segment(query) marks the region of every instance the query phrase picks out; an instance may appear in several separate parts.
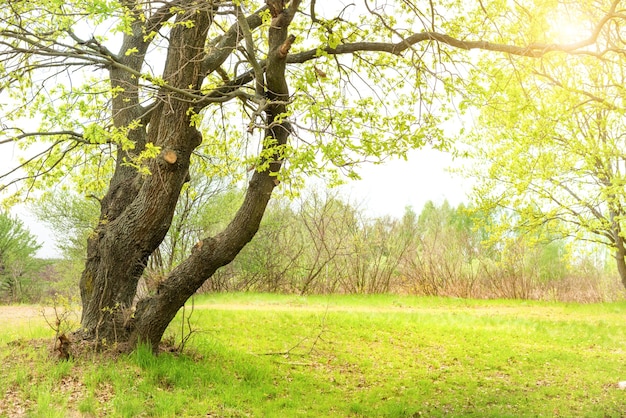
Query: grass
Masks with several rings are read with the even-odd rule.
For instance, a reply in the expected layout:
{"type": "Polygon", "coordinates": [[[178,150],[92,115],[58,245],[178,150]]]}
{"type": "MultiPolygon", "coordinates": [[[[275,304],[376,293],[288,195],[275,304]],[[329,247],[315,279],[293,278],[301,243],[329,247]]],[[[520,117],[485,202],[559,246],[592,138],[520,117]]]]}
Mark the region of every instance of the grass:
{"type": "MultiPolygon", "coordinates": [[[[49,345],[34,345],[23,339],[12,343],[17,336],[27,339],[53,336],[43,320],[15,321],[0,330],[0,358],[4,365],[0,381],[0,416],[64,417],[68,416],[159,417],[332,417],[339,416],[360,417],[463,416],[485,417],[556,416],[621,417],[626,413],[626,392],[617,388],[617,381],[626,380],[626,302],[587,305],[518,301],[489,301],[389,296],[334,296],[304,297],[258,294],[230,294],[196,297],[190,321],[193,330],[184,355],[164,353],[155,358],[145,346],[119,359],[93,357],[58,363],[49,357],[49,345]]],[[[180,342],[183,322],[180,316],[171,326],[170,336],[180,342]]]]}

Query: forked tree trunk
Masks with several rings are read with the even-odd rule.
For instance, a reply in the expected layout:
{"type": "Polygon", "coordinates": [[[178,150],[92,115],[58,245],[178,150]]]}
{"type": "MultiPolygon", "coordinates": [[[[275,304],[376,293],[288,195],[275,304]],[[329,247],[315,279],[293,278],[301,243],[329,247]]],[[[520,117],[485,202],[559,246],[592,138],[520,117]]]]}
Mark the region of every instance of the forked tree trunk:
{"type": "MultiPolygon", "coordinates": [[[[231,262],[256,233],[276,182],[276,176],[281,166],[279,148],[287,142],[290,131],[288,122],[275,120],[285,114],[289,94],[285,78],[286,55],[293,39],[287,37],[287,30],[299,2],[291,1],[289,9],[283,10],[285,1],[270,1],[270,8],[273,19],[268,35],[269,49],[265,73],[265,93],[268,105],[265,110],[266,136],[276,141],[267,141],[263,154],[269,161],[269,170],[255,171],[249,183],[244,202],[229,225],[218,235],[204,239],[197,243],[188,259],[180,264],[157,288],[156,293],[139,301],[134,310],[133,305],[139,279],[151,254],[158,248],[170,226],[180,192],[189,172],[190,155],[202,140],[200,133],[191,125],[190,108],[197,112],[203,108],[177,92],[164,89],[157,103],[145,117],[139,103],[137,78],[121,70],[111,69],[112,86],[125,89],[113,101],[115,126],[127,126],[134,120],[142,120],[142,124],[128,133],[139,151],[149,142],[161,147],[162,153],[149,164],[151,175],[143,177],[132,168],[121,164],[125,152],[118,153],[118,163],[107,194],[103,199],[99,226],[89,239],[86,265],[80,283],[83,310],[79,335],[100,344],[148,342],[156,350],[168,325],[182,306],[218,268],[231,262]]],[[[164,80],[171,86],[181,90],[199,88],[207,65],[203,59],[208,29],[212,20],[211,2],[205,2],[205,10],[192,9],[192,13],[178,15],[177,21],[194,23],[176,25],[171,29],[168,54],[164,71],[164,80]]],[[[138,22],[134,33],[126,36],[123,49],[137,48],[139,54],[131,54],[126,63],[129,68],[141,69],[141,57],[146,51],[144,34],[138,22]]],[[[268,165],[263,161],[259,161],[259,166],[268,165]]]]}

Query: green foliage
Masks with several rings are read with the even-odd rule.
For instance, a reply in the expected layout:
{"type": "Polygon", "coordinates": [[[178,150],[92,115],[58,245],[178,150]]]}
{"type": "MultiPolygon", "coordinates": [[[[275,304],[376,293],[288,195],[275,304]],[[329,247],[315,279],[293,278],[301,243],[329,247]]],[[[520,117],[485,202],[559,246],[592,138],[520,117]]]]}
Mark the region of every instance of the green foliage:
{"type": "Polygon", "coordinates": [[[70,298],[77,297],[79,293],[77,284],[83,268],[87,249],[87,238],[92,234],[98,221],[99,203],[93,196],[88,198],[84,197],[73,192],[56,190],[55,192],[44,193],[38,201],[29,206],[39,221],[47,225],[54,233],[56,247],[62,252],[62,259],[51,262],[51,283],[46,284],[49,288],[47,293],[51,295],[58,294],[70,298]]]}
{"type": "Polygon", "coordinates": [[[35,259],[35,255],[41,245],[37,243],[35,236],[28,231],[20,220],[4,212],[0,212],[0,294],[3,298],[12,302],[23,301],[29,297],[29,293],[35,290],[38,285],[37,280],[37,272],[42,268],[42,263],[35,259]]]}
{"type": "Polygon", "coordinates": [[[65,258],[71,260],[83,259],[86,253],[87,238],[93,231],[98,222],[99,202],[93,198],[88,198],[66,191],[55,191],[44,194],[36,204],[31,205],[32,210],[39,220],[47,224],[55,233],[57,246],[62,252],[65,258]]]}
{"type": "MultiPolygon", "coordinates": [[[[621,93],[624,81],[623,56],[600,60],[586,54],[570,57],[550,55],[537,62],[526,59],[515,60],[515,67],[504,66],[504,60],[489,58],[480,61],[480,70],[473,72],[466,104],[480,106],[479,117],[470,134],[462,136],[463,147],[475,162],[467,173],[479,179],[474,192],[477,205],[487,211],[497,207],[515,211],[515,216],[502,218],[493,239],[504,238],[512,229],[521,234],[528,234],[539,241],[550,241],[554,238],[572,238],[578,242],[589,241],[605,245],[620,253],[615,258],[623,264],[623,223],[626,198],[623,186],[626,182],[623,152],[624,109],[621,93]]],[[[559,32],[550,26],[551,21],[562,22],[561,30],[567,31],[569,22],[584,21],[600,12],[589,2],[566,4],[547,2],[538,15],[530,11],[537,19],[537,30],[554,37],[573,36],[572,42],[590,33],[579,23],[579,34],[559,32]]],[[[601,42],[610,42],[612,35],[608,29],[599,32],[601,42]]]]}
{"type": "MultiPolygon", "coordinates": [[[[366,161],[382,162],[392,156],[406,157],[408,151],[428,144],[446,149],[451,143],[442,126],[457,114],[453,104],[461,88],[467,88],[461,75],[466,71],[456,67],[468,60],[463,50],[438,46],[432,41],[419,42],[398,53],[371,50],[426,31],[442,33],[460,39],[524,43],[553,42],[549,22],[563,5],[559,2],[523,1],[512,6],[505,1],[496,0],[473,4],[456,0],[417,6],[408,1],[393,1],[362,14],[358,8],[316,7],[314,20],[308,13],[298,13],[289,28],[297,40],[292,47],[292,55],[316,50],[314,58],[290,64],[287,81],[293,91],[286,116],[292,121],[294,139],[280,149],[280,158],[287,161],[279,180],[296,190],[303,185],[303,176],[322,176],[333,184],[358,177],[359,166],[366,161]],[[357,47],[349,53],[335,55],[336,49],[365,43],[368,47],[357,47]]],[[[28,186],[17,191],[15,198],[26,198],[21,190],[46,189],[58,183],[79,193],[101,195],[117,163],[124,162],[147,176],[147,162],[158,154],[158,143],[149,149],[137,139],[148,128],[143,113],[162,92],[182,93],[191,103],[222,88],[225,80],[240,76],[243,62],[250,68],[267,58],[267,31],[271,24],[269,13],[264,13],[262,26],[245,33],[246,47],[223,52],[232,54],[232,58],[224,61],[221,70],[207,74],[197,91],[174,89],[161,73],[164,54],[169,45],[170,38],[150,25],[150,17],[169,16],[162,24],[168,30],[193,25],[186,17],[187,4],[155,11],[159,4],[146,5],[145,9],[129,7],[126,2],[73,0],[61,2],[32,1],[4,9],[0,15],[0,32],[6,40],[7,58],[0,67],[0,89],[9,99],[3,106],[3,135],[26,151],[38,149],[34,158],[23,160],[28,186]],[[144,45],[120,46],[123,35],[142,34],[148,53],[140,53],[144,45]],[[108,69],[110,65],[125,71],[126,83],[111,82],[108,69]],[[121,100],[134,110],[129,115],[111,114],[115,100],[121,100]],[[135,88],[129,80],[142,80],[135,88]],[[34,129],[24,130],[25,122],[34,129]]],[[[264,122],[259,119],[265,106],[260,97],[250,96],[249,85],[213,105],[188,110],[192,124],[201,130],[204,142],[197,152],[207,164],[198,163],[204,175],[244,179],[247,167],[264,168],[262,151],[264,122]],[[229,99],[241,97],[241,104],[229,99]]],[[[265,2],[244,1],[235,8],[220,5],[207,35],[209,52],[222,40],[227,29],[240,19],[236,14],[259,9],[265,2]]],[[[599,12],[584,9],[596,19],[599,12]]],[[[311,3],[301,6],[306,11],[311,3]]]]}

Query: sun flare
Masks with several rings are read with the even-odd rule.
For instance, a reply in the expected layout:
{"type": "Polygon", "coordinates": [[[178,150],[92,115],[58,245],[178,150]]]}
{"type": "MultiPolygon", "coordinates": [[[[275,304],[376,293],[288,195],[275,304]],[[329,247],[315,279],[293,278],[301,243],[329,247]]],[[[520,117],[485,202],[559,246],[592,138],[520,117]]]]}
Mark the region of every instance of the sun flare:
{"type": "Polygon", "coordinates": [[[589,38],[592,32],[587,21],[583,19],[566,12],[560,12],[549,20],[550,26],[548,35],[550,40],[559,44],[569,44],[583,41],[589,38]]]}

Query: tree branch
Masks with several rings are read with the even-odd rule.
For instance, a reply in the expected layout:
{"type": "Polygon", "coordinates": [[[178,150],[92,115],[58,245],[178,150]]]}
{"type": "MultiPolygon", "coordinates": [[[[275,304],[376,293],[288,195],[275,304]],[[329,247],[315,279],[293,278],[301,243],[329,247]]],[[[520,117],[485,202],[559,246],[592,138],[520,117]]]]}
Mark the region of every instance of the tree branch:
{"type": "Polygon", "coordinates": [[[596,43],[603,28],[612,19],[623,18],[622,14],[615,12],[620,0],[613,0],[610,10],[606,13],[596,26],[588,39],[573,43],[565,44],[544,44],[536,43],[525,46],[520,46],[482,41],[472,41],[462,40],[434,31],[427,31],[411,35],[396,43],[370,42],[360,42],[341,44],[334,48],[326,46],[290,55],[287,60],[288,63],[302,63],[318,57],[320,51],[332,55],[350,54],[361,51],[384,52],[398,55],[415,45],[422,42],[436,42],[457,48],[467,50],[477,49],[505,53],[519,56],[540,57],[552,52],[562,52],[595,55],[603,55],[583,49],[596,43]]]}
{"type": "MultiPolygon", "coordinates": [[[[225,61],[241,40],[244,39],[244,28],[240,25],[243,23],[238,21],[238,23],[232,26],[222,35],[211,40],[208,45],[212,46],[209,52],[204,58],[202,68],[202,74],[205,76],[217,70],[225,61]]],[[[262,23],[261,12],[267,10],[267,6],[258,10],[251,15],[244,19],[249,31],[258,28],[262,23]]]]}

